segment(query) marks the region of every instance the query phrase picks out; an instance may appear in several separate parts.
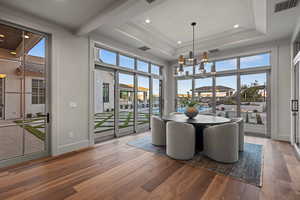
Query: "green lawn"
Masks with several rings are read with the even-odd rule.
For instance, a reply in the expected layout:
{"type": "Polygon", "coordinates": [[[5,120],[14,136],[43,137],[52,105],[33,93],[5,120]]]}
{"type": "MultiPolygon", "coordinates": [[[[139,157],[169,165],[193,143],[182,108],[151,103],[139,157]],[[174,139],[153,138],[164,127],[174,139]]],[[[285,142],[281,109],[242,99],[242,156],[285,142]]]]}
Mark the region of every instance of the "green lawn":
{"type": "Polygon", "coordinates": [[[23,120],[19,120],[13,121],[21,127],[25,129],[27,131],[43,141],[45,141],[45,130],[44,132],[45,124],[45,118],[43,117],[40,117],[31,119],[23,120]]]}
{"type": "MultiPolygon", "coordinates": [[[[99,133],[111,130],[114,130],[114,113],[112,112],[105,112],[103,113],[96,113],[95,116],[95,133],[99,133]]],[[[134,114],[133,112],[121,111],[119,114],[119,127],[120,129],[134,126],[134,114]]],[[[149,113],[139,113],[138,118],[138,125],[141,125],[149,123],[150,119],[150,117],[149,113]]]]}

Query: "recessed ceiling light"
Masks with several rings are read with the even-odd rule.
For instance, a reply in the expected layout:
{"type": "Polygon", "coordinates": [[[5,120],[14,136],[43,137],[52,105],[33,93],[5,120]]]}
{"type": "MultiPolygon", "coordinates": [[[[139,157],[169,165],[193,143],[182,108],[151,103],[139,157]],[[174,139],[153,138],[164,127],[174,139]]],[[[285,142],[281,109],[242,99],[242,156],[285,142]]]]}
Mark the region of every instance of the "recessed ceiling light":
{"type": "Polygon", "coordinates": [[[177,41],[177,44],[181,44],[183,42],[181,41],[177,41]]]}
{"type": "Polygon", "coordinates": [[[0,38],[4,38],[5,36],[6,35],[0,34],[0,38]]]}
{"type": "Polygon", "coordinates": [[[16,55],[16,52],[12,51],[13,52],[9,52],[11,53],[9,54],[16,55]]]}
{"type": "Polygon", "coordinates": [[[236,24],[232,27],[236,28],[239,28],[239,24],[236,24]]]}
{"type": "Polygon", "coordinates": [[[150,22],[151,24],[151,20],[148,18],[144,21],[149,24],[150,22]]]}
{"type": "Polygon", "coordinates": [[[24,35],[24,38],[29,39],[30,37],[28,35],[24,35]]]}

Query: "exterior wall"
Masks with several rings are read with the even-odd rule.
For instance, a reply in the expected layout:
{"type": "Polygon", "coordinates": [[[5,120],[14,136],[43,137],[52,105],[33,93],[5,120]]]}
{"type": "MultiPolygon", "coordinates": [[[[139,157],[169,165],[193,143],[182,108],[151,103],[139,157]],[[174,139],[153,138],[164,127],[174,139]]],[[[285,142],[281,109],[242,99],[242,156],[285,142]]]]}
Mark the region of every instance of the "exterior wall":
{"type": "Polygon", "coordinates": [[[39,77],[26,77],[25,84],[26,89],[25,90],[26,95],[25,96],[25,113],[27,114],[32,113],[35,117],[37,113],[45,113],[45,104],[32,104],[32,79],[37,79],[42,80],[45,78],[39,77]]]}
{"type": "MultiPolygon", "coordinates": [[[[6,74],[5,83],[5,92],[4,90],[5,97],[5,101],[4,103],[5,115],[1,117],[7,120],[21,118],[21,106],[22,98],[21,93],[22,81],[21,77],[16,75],[16,69],[20,66],[20,62],[1,59],[0,62],[0,74],[6,74]]],[[[32,79],[44,79],[40,77],[33,77],[25,76],[25,114],[30,113],[35,114],[40,112],[44,112],[45,105],[41,104],[32,104],[31,100],[32,79]]]]}
{"type": "Polygon", "coordinates": [[[94,76],[95,74],[94,81],[95,79],[95,84],[94,88],[95,88],[94,94],[95,101],[94,99],[95,105],[95,113],[100,113],[105,112],[108,108],[109,110],[114,109],[114,76],[109,72],[101,70],[95,70],[94,76]],[[107,103],[103,103],[103,83],[108,83],[109,85],[109,102],[107,103]]]}

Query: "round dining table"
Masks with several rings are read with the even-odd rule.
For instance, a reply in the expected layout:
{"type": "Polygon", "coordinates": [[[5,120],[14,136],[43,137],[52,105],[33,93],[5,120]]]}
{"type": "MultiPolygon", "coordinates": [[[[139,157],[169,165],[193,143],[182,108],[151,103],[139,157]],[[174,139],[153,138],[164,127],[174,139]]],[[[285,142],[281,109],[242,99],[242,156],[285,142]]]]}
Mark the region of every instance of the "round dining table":
{"type": "Polygon", "coordinates": [[[190,119],[184,114],[174,114],[170,115],[166,115],[161,118],[166,122],[168,121],[172,121],[184,123],[188,123],[194,125],[196,132],[196,141],[195,145],[196,151],[202,151],[203,149],[203,131],[205,127],[209,126],[218,125],[231,122],[231,119],[226,118],[222,117],[215,116],[209,115],[202,115],[198,114],[195,118],[191,119],[190,119]]]}

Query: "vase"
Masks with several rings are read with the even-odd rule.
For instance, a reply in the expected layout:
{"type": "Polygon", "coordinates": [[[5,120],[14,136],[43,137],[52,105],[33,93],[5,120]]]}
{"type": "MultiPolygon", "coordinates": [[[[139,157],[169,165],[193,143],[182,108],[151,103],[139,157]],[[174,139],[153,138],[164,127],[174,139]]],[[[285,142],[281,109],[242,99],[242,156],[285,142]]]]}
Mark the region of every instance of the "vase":
{"type": "Polygon", "coordinates": [[[199,112],[197,108],[195,107],[186,107],[184,114],[190,119],[192,119],[197,116],[199,112]]]}

